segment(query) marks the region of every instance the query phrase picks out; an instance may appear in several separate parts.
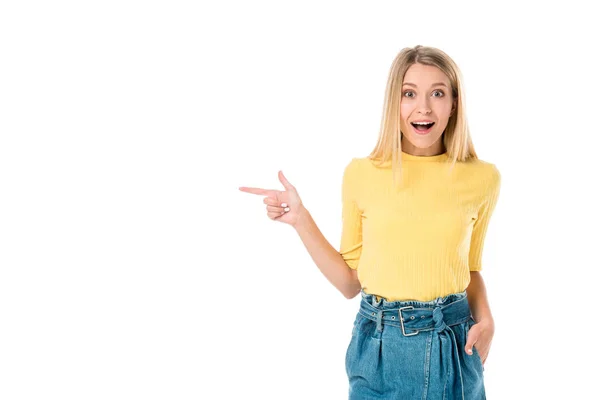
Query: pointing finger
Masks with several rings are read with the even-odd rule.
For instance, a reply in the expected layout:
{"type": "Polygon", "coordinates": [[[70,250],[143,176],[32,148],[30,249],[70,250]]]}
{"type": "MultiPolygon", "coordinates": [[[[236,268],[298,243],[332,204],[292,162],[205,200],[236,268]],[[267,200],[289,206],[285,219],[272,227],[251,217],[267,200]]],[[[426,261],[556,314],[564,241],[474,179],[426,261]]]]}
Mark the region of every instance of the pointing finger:
{"type": "Polygon", "coordinates": [[[250,187],[239,187],[239,190],[245,192],[253,194],[261,195],[265,195],[267,196],[271,195],[276,191],[266,189],[250,187]]]}

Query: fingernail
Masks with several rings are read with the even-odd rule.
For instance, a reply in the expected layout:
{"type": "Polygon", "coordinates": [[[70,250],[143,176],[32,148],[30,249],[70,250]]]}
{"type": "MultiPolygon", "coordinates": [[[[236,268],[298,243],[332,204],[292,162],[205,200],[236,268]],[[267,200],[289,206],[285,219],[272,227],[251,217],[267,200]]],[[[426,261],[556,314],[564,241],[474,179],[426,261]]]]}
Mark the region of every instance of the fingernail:
{"type": "Polygon", "coordinates": [[[291,209],[288,207],[287,207],[283,210],[286,212],[287,212],[291,209]]]}
{"type": "Polygon", "coordinates": [[[281,206],[282,207],[287,207],[287,204],[286,203],[282,203],[281,206]]]}
{"type": "Polygon", "coordinates": [[[472,350],[470,349],[468,350],[467,351],[468,354],[472,354],[472,350]]]}

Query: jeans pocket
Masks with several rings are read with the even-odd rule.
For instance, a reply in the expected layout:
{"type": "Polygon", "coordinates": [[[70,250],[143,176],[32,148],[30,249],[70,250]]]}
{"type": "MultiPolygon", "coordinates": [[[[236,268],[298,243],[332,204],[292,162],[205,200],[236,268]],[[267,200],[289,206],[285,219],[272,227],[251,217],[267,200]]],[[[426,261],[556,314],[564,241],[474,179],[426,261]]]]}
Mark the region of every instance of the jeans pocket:
{"type": "Polygon", "coordinates": [[[359,329],[359,326],[361,321],[364,317],[358,313],[357,314],[353,324],[352,332],[352,336],[355,336],[357,333],[359,329]]]}

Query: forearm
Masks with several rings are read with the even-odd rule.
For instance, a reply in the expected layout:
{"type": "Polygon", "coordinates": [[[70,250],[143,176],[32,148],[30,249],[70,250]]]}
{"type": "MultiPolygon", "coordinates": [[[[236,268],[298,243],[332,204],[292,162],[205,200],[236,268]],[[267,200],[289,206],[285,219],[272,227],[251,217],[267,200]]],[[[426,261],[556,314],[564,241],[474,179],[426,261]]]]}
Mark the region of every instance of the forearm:
{"type": "Polygon", "coordinates": [[[356,275],[344,260],[340,254],[326,239],[307,210],[303,208],[300,213],[300,217],[294,227],[314,262],[325,277],[347,298],[352,298],[359,292],[361,287],[356,275]]]}
{"type": "Polygon", "coordinates": [[[486,321],[493,325],[493,319],[487,297],[486,287],[482,277],[479,271],[470,271],[471,281],[467,288],[467,296],[472,315],[476,322],[486,321]]]}

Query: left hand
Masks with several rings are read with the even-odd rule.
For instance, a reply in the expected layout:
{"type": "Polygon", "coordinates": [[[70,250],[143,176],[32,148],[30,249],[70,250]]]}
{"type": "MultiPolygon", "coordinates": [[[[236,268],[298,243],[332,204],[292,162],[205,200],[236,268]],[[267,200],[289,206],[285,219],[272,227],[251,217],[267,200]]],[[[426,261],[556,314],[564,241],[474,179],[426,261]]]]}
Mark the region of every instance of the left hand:
{"type": "Polygon", "coordinates": [[[468,355],[472,356],[474,354],[469,352],[474,345],[479,355],[483,365],[487,358],[490,349],[494,331],[494,324],[492,320],[482,320],[472,325],[468,333],[465,349],[468,355]]]}

